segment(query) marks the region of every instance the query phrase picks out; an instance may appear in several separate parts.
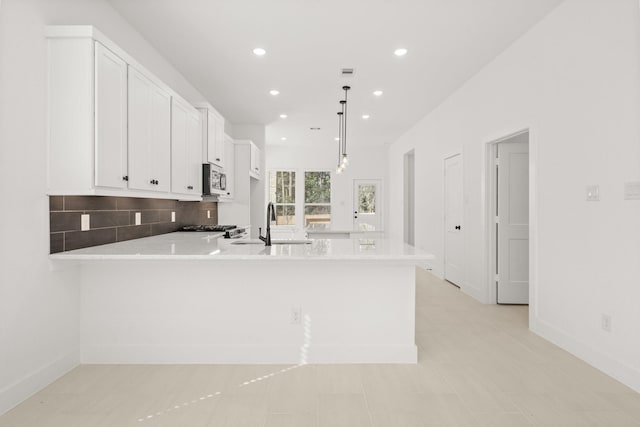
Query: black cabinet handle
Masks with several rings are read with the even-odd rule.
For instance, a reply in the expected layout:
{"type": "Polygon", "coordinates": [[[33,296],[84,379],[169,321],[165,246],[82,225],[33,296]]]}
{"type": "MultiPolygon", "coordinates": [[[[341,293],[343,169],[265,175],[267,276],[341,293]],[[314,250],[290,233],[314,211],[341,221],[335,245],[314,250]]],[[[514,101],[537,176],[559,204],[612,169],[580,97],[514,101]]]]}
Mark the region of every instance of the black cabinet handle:
{"type": "Polygon", "coordinates": [[[152,178],[152,180],[150,180],[150,184],[155,184],[155,182],[152,178]]]}
{"type": "Polygon", "coordinates": [[[230,195],[232,193],[228,192],[227,191],[227,195],[230,195]]]}
{"type": "Polygon", "coordinates": [[[216,161],[220,161],[220,158],[216,158],[216,161]]]}
{"type": "Polygon", "coordinates": [[[187,189],[192,190],[193,190],[193,186],[187,186],[187,189]]]}
{"type": "Polygon", "coordinates": [[[129,181],[129,179],[128,174],[127,176],[123,176],[122,179],[124,181],[129,181]]]}
{"type": "Polygon", "coordinates": [[[456,231],[457,230],[461,230],[461,226],[460,225],[456,225],[458,226],[455,226],[456,231]]]}

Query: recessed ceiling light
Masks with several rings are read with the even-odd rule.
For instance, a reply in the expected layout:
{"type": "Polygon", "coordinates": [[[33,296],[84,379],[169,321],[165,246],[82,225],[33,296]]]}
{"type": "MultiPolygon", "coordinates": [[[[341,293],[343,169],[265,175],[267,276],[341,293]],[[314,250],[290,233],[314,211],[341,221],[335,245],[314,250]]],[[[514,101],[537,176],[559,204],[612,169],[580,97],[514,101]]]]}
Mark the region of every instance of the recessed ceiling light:
{"type": "Polygon", "coordinates": [[[288,139],[286,137],[282,137],[280,138],[282,141],[286,141],[288,139]]]}
{"type": "Polygon", "coordinates": [[[366,120],[370,118],[370,115],[369,114],[365,114],[361,116],[363,117],[362,118],[366,120]]]}
{"type": "Polygon", "coordinates": [[[278,95],[280,92],[277,90],[273,89],[269,91],[270,94],[274,96],[278,95]]]}
{"type": "Polygon", "coordinates": [[[257,56],[262,56],[266,54],[266,50],[262,48],[255,48],[254,50],[253,48],[253,53],[257,56]]]}
{"type": "Polygon", "coordinates": [[[394,53],[397,56],[402,56],[406,55],[408,51],[407,50],[406,48],[399,48],[395,50],[394,53]]]}
{"type": "Polygon", "coordinates": [[[373,96],[374,95],[378,97],[382,95],[383,93],[383,91],[381,90],[376,90],[373,92],[373,96]]]}
{"type": "Polygon", "coordinates": [[[286,114],[280,114],[280,115],[279,117],[283,119],[285,119],[289,116],[286,114]]]}

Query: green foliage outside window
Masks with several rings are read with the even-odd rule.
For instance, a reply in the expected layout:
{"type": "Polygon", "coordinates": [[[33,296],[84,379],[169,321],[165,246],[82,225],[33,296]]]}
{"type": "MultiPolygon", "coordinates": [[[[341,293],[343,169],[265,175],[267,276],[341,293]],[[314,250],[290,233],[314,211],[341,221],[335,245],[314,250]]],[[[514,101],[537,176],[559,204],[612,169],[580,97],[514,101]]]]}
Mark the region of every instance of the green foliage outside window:
{"type": "Polygon", "coordinates": [[[276,214],[276,225],[295,225],[295,189],[296,181],[295,172],[291,171],[271,171],[269,179],[269,200],[274,203],[276,214]]]}

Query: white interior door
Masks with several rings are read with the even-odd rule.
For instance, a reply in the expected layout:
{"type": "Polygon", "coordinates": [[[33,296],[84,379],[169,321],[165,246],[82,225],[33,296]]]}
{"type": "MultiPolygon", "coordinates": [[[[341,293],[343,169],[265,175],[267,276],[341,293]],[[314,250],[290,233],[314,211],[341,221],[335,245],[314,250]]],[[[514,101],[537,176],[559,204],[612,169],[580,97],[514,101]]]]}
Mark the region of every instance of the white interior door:
{"type": "Polygon", "coordinates": [[[463,238],[463,182],[462,155],[459,154],[445,159],[444,178],[445,187],[444,202],[445,241],[444,256],[444,278],[455,285],[462,286],[464,275],[463,261],[464,263],[463,238]]]}
{"type": "Polygon", "coordinates": [[[529,298],[529,171],[528,134],[523,134],[516,137],[518,141],[498,143],[497,181],[497,264],[497,302],[507,304],[528,304],[529,298]]]}
{"type": "Polygon", "coordinates": [[[380,180],[354,180],[354,230],[359,231],[369,231],[382,230],[381,209],[382,204],[381,193],[381,185],[380,180]]]}

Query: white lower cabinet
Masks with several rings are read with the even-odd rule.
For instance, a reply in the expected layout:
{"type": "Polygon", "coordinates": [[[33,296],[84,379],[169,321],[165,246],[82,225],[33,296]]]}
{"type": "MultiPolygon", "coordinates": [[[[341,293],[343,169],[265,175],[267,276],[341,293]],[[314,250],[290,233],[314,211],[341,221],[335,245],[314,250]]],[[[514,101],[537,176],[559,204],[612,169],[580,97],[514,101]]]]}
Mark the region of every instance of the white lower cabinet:
{"type": "Polygon", "coordinates": [[[129,170],[129,188],[149,191],[170,192],[171,120],[171,94],[159,87],[143,74],[129,65],[128,80],[128,91],[129,145],[128,156],[129,170]]]}
{"type": "Polygon", "coordinates": [[[174,96],[172,102],[172,130],[171,153],[171,192],[179,194],[202,195],[202,159],[200,114],[195,108],[174,96]]]}

